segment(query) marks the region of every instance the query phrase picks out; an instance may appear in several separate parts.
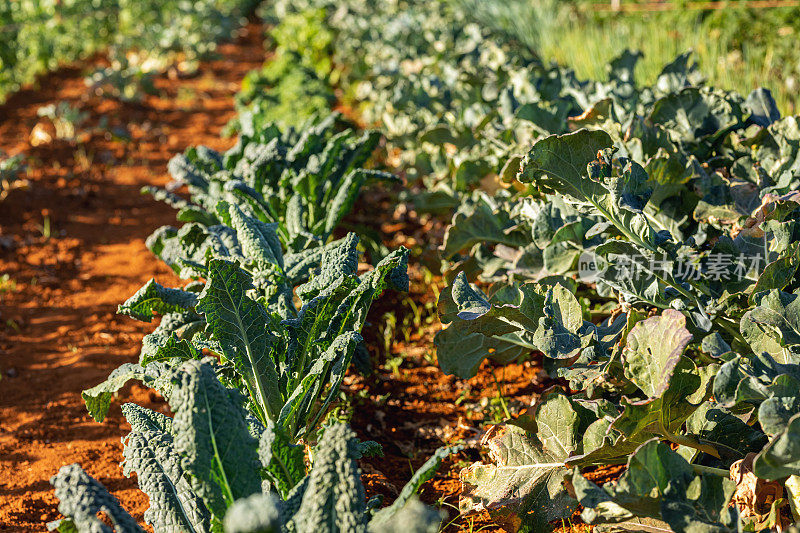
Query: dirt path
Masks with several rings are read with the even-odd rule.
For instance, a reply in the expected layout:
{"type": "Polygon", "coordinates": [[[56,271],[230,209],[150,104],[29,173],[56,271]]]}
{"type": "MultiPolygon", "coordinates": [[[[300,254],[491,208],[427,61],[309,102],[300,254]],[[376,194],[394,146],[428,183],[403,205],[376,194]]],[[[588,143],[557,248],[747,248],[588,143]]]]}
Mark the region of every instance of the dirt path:
{"type": "MultiPolygon", "coordinates": [[[[104,424],[97,424],[88,416],[79,392],[98,383],[123,362],[136,360],[142,335],[153,328],[116,315],[116,307],[151,277],[168,284],[177,282],[168,269],[148,252],[143,240],[159,225],[175,223],[174,212],[137,191],[145,184],[162,185],[168,181],[167,160],[189,146],[203,144],[219,150],[231,146],[234,140],[221,138],[222,127],[234,116],[233,99],[246,72],[263,64],[262,28],[252,24],[235,43],[222,45],[215,60],[202,64],[196,77],[188,79],[157,79],[158,96],[149,96],[142,105],[125,105],[88,94],[80,70],[68,68],[43,80],[40,89],[17,94],[0,108],[0,149],[13,155],[21,151],[32,157],[29,188],[13,191],[0,205],[0,457],[0,531],[44,531],[44,522],[57,518],[56,501],[48,480],[63,464],[76,462],[106,485],[140,521],[148,503],[133,479],[125,478],[119,466],[122,448],[120,438],[128,430],[116,402],[104,424]],[[40,106],[65,100],[90,114],[91,138],[79,144],[57,142],[33,148],[28,141],[40,106]]],[[[158,398],[140,387],[125,391],[120,398],[159,408],[158,398]]]]}

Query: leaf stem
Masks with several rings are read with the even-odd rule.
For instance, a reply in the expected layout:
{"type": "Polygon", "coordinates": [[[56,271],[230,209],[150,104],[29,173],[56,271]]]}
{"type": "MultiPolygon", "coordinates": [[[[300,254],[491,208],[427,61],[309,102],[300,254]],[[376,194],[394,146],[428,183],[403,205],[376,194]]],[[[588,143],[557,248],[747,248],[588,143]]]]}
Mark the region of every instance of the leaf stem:
{"type": "Polygon", "coordinates": [[[714,475],[726,478],[730,476],[730,471],[728,470],[700,465],[696,464],[692,464],[693,471],[698,474],[707,474],[714,475]]]}
{"type": "Polygon", "coordinates": [[[714,320],[718,325],[727,331],[734,339],[738,341],[745,346],[749,344],[740,333],[740,332],[735,329],[733,324],[728,323],[724,317],[718,317],[714,320]]]}
{"type": "Polygon", "coordinates": [[[685,435],[677,435],[668,430],[662,419],[660,423],[662,435],[668,440],[677,444],[689,447],[711,455],[719,459],[720,457],[719,453],[713,446],[701,443],[692,437],[685,435]]]}
{"type": "Polygon", "coordinates": [[[228,505],[232,504],[235,498],[232,492],[231,486],[228,480],[224,465],[216,440],[215,428],[211,414],[212,410],[208,397],[204,394],[204,401],[206,405],[206,411],[209,428],[209,434],[214,454],[213,458],[218,469],[218,473],[221,478],[222,484],[221,488],[228,505]]]}

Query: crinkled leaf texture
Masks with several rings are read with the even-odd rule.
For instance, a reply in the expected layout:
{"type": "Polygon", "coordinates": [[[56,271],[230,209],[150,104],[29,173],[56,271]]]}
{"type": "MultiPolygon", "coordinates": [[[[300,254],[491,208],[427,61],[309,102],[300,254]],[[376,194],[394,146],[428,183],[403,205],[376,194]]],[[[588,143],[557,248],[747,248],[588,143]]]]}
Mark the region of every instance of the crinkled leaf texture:
{"type": "MultiPolygon", "coordinates": [[[[190,148],[184,154],[176,156],[169,162],[169,170],[177,184],[187,184],[191,195],[191,203],[182,203],[178,219],[198,222],[206,226],[215,226],[220,220],[215,208],[220,201],[229,202],[262,222],[273,224],[277,234],[290,250],[297,252],[324,244],[346,214],[350,212],[362,187],[369,181],[387,181],[397,179],[389,173],[362,168],[382,136],[376,131],[367,131],[360,135],[351,130],[337,131],[337,115],[333,115],[305,128],[300,133],[290,129],[283,133],[274,125],[265,126],[240,137],[234,147],[222,154],[204,147],[190,148]]],[[[152,243],[161,257],[177,267],[176,257],[154,239],[152,243]]],[[[247,124],[251,115],[244,112],[240,118],[247,124]]],[[[223,215],[222,220],[229,225],[233,225],[223,215]]],[[[173,197],[164,197],[168,201],[175,202],[173,197]]]]}
{"type": "Polygon", "coordinates": [[[282,502],[272,493],[263,494],[259,493],[238,500],[229,508],[225,516],[224,523],[225,533],[281,533],[284,520],[283,515],[282,502]]]}
{"type": "Polygon", "coordinates": [[[292,440],[284,430],[269,419],[265,428],[259,428],[263,430],[259,438],[258,452],[260,460],[266,476],[272,486],[281,496],[286,497],[296,485],[306,476],[305,451],[302,445],[293,444],[292,440]]]}
{"type": "Polygon", "coordinates": [[[170,406],[174,413],[173,425],[175,448],[181,458],[181,466],[188,474],[192,489],[206,504],[209,509],[217,518],[222,519],[226,508],[237,499],[261,491],[261,480],[258,473],[260,464],[257,453],[257,441],[249,434],[242,407],[243,399],[238,391],[227,389],[220,383],[213,369],[209,364],[193,360],[184,362],[177,370],[174,378],[177,383],[169,399],[170,406]]]}
{"type": "Polygon", "coordinates": [[[210,529],[210,514],[203,502],[193,491],[182,467],[180,455],[175,451],[172,419],[134,404],[123,404],[122,409],[127,421],[131,424],[132,430],[123,440],[123,472],[128,476],[134,471],[137,475],[139,487],[150,498],[150,506],[144,515],[145,521],[157,531],[174,531],[201,532],[210,529]]]}
{"type": "MultiPolygon", "coordinates": [[[[444,515],[419,502],[413,495],[426,480],[431,478],[445,457],[461,447],[442,448],[421,468],[401,493],[396,503],[372,517],[366,504],[357,461],[364,448],[345,424],[338,423],[326,428],[315,452],[312,470],[281,499],[273,492],[263,492],[255,486],[242,490],[258,471],[257,465],[247,461],[252,438],[236,422],[245,413],[240,405],[238,414],[229,410],[235,403],[227,406],[229,418],[227,430],[238,441],[239,447],[226,446],[225,435],[187,430],[182,412],[177,410],[175,419],[131,404],[122,407],[134,431],[125,440],[125,474],[136,471],[141,489],[150,496],[151,505],[144,517],[158,531],[203,532],[252,533],[291,532],[303,533],[407,531],[413,533],[430,533],[438,530],[444,515]],[[225,493],[221,508],[211,516],[217,493],[208,489],[209,469],[197,463],[195,451],[212,454],[210,476],[214,488],[225,493]],[[194,449],[186,450],[182,441],[193,439],[194,449]]],[[[61,503],[58,509],[68,518],[50,525],[63,531],[124,533],[142,530],[105,488],[74,464],[63,469],[52,480],[61,503]],[[116,526],[113,530],[96,517],[98,512],[107,515],[116,526]]],[[[206,363],[188,362],[175,372],[181,384],[174,401],[198,393],[197,384],[213,376],[198,377],[206,363]]],[[[285,440],[270,437],[262,439],[262,446],[272,446],[270,457],[261,456],[265,467],[277,455],[284,456],[285,440]]],[[[205,405],[196,402],[191,411],[214,420],[218,413],[208,411],[205,405]]],[[[220,403],[230,402],[222,396],[215,396],[220,403]]],[[[299,461],[302,466],[302,447],[300,451],[299,461]]],[[[213,397],[216,393],[210,392],[204,396],[213,397]]]]}
{"type": "Polygon", "coordinates": [[[276,417],[284,400],[279,387],[277,363],[272,357],[273,337],[268,328],[270,322],[265,308],[246,293],[253,288],[251,277],[235,264],[224,260],[211,260],[208,267],[209,281],[201,294],[197,310],[204,315],[209,326],[211,340],[217,341],[225,358],[233,363],[237,370],[244,378],[251,397],[262,412],[272,418],[276,417]]]}
{"type": "Polygon", "coordinates": [[[157,363],[148,365],[143,368],[140,364],[126,363],[114,370],[104,382],[92,388],[83,391],[82,395],[90,415],[98,422],[102,422],[107,414],[114,395],[130,380],[136,380],[163,393],[168,392],[171,387],[168,366],[157,363]]]}
{"type": "Polygon", "coordinates": [[[164,287],[151,279],[129,299],[118,307],[118,314],[126,315],[141,321],[150,322],[155,314],[164,314],[193,310],[197,303],[197,295],[183,290],[164,287]]]}
{"type": "Polygon", "coordinates": [[[325,531],[341,532],[350,531],[355,533],[366,532],[367,525],[364,489],[360,479],[360,470],[357,465],[358,450],[354,433],[345,424],[337,424],[327,428],[317,450],[301,503],[297,511],[291,518],[295,531],[302,532],[325,531]]]}
{"type": "Polygon", "coordinates": [[[100,483],[90,476],[78,464],[73,464],[62,467],[57,474],[49,480],[55,489],[55,494],[59,501],[59,512],[67,518],[63,521],[49,524],[50,529],[68,530],[84,532],[121,533],[140,532],[144,531],[132,516],[120,506],[119,501],[106,490],[100,483]],[[107,517],[113,523],[113,528],[108,526],[98,517],[98,513],[107,517]]]}
{"type": "MultiPolygon", "coordinates": [[[[386,289],[407,290],[409,281],[407,272],[408,250],[400,249],[388,254],[371,270],[358,276],[358,237],[352,233],[312,252],[284,256],[272,226],[244,214],[238,207],[222,202],[218,207],[226,221],[236,226],[243,246],[249,250],[247,262],[238,263],[244,256],[209,257],[204,259],[203,276],[207,279],[201,293],[195,294],[201,283],[192,284],[191,291],[177,291],[182,295],[190,295],[194,307],[179,313],[170,308],[157,329],[144,339],[140,366],[132,365],[116,371],[107,381],[84,394],[91,414],[101,420],[115,392],[130,379],[141,379],[151,386],[168,387],[149,375],[189,359],[201,359],[203,349],[219,356],[224,368],[223,382],[246,392],[258,419],[264,424],[269,420],[279,423],[292,439],[315,428],[335,398],[361,338],[359,334],[370,306],[386,289]],[[288,274],[283,268],[303,271],[307,281],[295,288],[301,307],[296,309],[288,274]]],[[[150,284],[139,292],[154,295],[145,299],[150,307],[166,308],[166,303],[151,303],[172,290],[150,284]]]]}
{"type": "Polygon", "coordinates": [[[447,516],[443,510],[437,510],[423,503],[418,498],[414,497],[408,500],[394,515],[385,520],[378,520],[376,516],[368,525],[368,532],[373,533],[439,533],[443,521],[447,516]]]}

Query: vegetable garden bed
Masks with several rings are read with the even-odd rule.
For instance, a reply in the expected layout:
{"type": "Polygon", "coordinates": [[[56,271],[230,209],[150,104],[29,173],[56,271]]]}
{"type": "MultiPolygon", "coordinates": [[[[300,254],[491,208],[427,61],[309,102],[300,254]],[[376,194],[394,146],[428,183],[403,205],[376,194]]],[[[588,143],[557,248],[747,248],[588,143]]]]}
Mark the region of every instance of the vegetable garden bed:
{"type": "MultiPolygon", "coordinates": [[[[82,441],[76,435],[131,424],[122,446],[122,474],[136,475],[141,492],[120,490],[119,471],[80,443],[77,465],[65,466],[51,479],[63,518],[48,525],[63,531],[138,530],[144,521],[157,531],[388,531],[581,529],[584,524],[647,531],[725,531],[785,529],[797,519],[798,344],[796,308],[800,166],[797,117],[781,117],[768,90],[757,88],[748,97],[705,86],[687,53],[666,66],[653,87],[634,83],[637,54],[628,50],[610,64],[606,81],[583,81],[559,65],[547,65],[450,4],[392,1],[370,10],[353,1],[306,0],[263,5],[258,14],[272,23],[269,62],[244,76],[243,63],[206,63],[207,77],[163,83],[162,97],[124,105],[142,114],[130,123],[93,123],[110,103],[83,98],[89,119],[67,104],[38,111],[54,128],[34,127],[31,188],[9,191],[19,226],[5,286],[4,314],[20,307],[28,294],[38,309],[5,319],[10,354],[6,446],[14,466],[33,461],[30,475],[7,480],[19,497],[38,489],[55,453],[82,441]],[[105,284],[85,266],[90,261],[132,286],[114,317],[107,306],[115,290],[98,293],[89,306],[78,304],[105,284]],[[107,373],[91,382],[103,342],[126,347],[107,373]],[[134,171],[137,156],[163,171],[168,153],[170,183],[134,171]],[[90,425],[76,414],[77,383],[90,416],[106,426],[90,425]],[[44,311],[48,295],[81,312],[44,311]],[[232,117],[230,80],[244,80],[232,117]],[[71,428],[56,441],[45,431],[60,422],[71,428]],[[54,399],[40,394],[48,379],[58,379],[54,399]],[[64,205],[42,208],[68,191],[64,205]],[[143,184],[145,197],[129,196],[143,184]],[[194,113],[173,109],[181,101],[194,113]]],[[[29,521],[54,498],[50,492],[8,519],[29,521]]],[[[248,40],[219,49],[252,61],[254,27],[248,40]]],[[[32,107],[6,105],[23,118],[32,107]]]]}

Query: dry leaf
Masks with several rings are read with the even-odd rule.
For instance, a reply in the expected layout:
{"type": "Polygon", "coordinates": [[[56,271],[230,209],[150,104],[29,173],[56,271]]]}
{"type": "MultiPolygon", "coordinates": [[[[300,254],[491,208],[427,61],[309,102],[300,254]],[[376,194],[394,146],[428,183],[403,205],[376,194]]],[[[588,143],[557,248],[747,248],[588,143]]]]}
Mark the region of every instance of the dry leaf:
{"type": "Polygon", "coordinates": [[[49,144],[53,140],[55,133],[55,129],[51,123],[38,122],[33,128],[30,135],[30,143],[33,147],[49,144]]]}
{"type": "MultiPolygon", "coordinates": [[[[755,517],[759,524],[768,521],[773,504],[784,497],[783,485],[776,481],[768,481],[758,478],[752,471],[753,460],[757,454],[751,453],[743,459],[732,464],[730,470],[730,477],[737,485],[731,501],[736,505],[743,518],[755,517]]],[[[779,512],[777,524],[769,524],[768,527],[774,527],[780,532],[792,524],[779,512]]]]}
{"type": "Polygon", "coordinates": [[[745,221],[744,226],[738,231],[733,232],[733,237],[739,236],[755,238],[762,238],[764,234],[761,225],[775,208],[776,201],[791,201],[800,203],[800,193],[795,191],[782,196],[778,196],[770,193],[765,195],[760,206],[754,210],[750,217],[745,221]]]}

